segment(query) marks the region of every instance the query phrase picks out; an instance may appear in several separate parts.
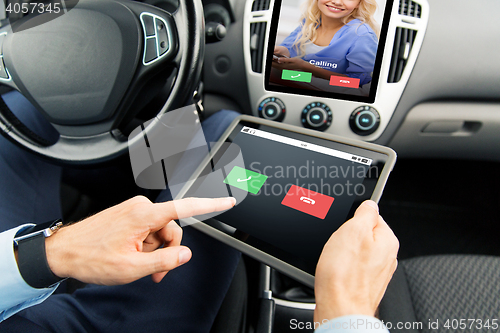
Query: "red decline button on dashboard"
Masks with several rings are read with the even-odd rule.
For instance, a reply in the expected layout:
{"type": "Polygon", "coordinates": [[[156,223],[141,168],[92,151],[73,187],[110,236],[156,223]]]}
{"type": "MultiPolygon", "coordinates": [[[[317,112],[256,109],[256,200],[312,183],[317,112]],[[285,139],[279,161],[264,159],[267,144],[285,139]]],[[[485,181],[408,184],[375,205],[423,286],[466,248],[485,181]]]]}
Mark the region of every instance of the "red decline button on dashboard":
{"type": "Polygon", "coordinates": [[[321,219],[325,218],[335,198],[328,196],[324,195],[298,186],[292,185],[285,197],[282,201],[281,204],[286,206],[316,217],[321,219]]]}
{"type": "Polygon", "coordinates": [[[336,76],[332,75],[330,78],[330,85],[343,87],[354,88],[359,88],[360,80],[355,78],[336,76]]]}

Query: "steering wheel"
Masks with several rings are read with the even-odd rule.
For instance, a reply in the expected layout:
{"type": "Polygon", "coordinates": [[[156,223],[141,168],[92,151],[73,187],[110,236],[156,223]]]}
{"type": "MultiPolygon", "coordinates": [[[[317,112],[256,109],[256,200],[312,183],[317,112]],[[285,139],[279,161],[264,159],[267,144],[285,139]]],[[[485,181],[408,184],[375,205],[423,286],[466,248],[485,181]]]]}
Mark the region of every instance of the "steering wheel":
{"type": "MultiPolygon", "coordinates": [[[[128,148],[128,141],[121,129],[125,123],[134,118],[152,90],[159,81],[165,86],[164,75],[170,75],[172,80],[158,116],[184,105],[190,101],[199,82],[204,53],[204,20],[201,0],[179,0],[179,8],[173,13],[143,3],[125,0],[81,0],[77,1],[60,1],[65,6],[56,14],[53,6],[52,12],[28,16],[0,30],[0,49],[3,62],[0,66],[0,82],[20,92],[41,112],[60,134],[58,141],[52,144],[35,134],[20,122],[4,104],[0,109],[0,127],[2,134],[15,143],[26,149],[60,164],[73,165],[93,164],[110,160],[126,152],[128,148]]],[[[152,121],[144,130],[146,134],[163,125],[158,121],[152,121]]]]}

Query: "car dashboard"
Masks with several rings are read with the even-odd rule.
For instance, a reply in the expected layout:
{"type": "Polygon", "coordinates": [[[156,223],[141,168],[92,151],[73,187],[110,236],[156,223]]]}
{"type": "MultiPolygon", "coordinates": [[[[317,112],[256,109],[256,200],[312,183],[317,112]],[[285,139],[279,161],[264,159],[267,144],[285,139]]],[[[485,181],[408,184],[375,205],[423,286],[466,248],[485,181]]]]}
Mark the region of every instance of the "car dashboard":
{"type": "Polygon", "coordinates": [[[427,1],[410,1],[407,7],[394,5],[387,40],[396,43],[386,42],[381,70],[381,78],[374,104],[366,104],[357,102],[337,100],[329,98],[314,97],[266,91],[264,85],[262,58],[267,54],[265,49],[268,44],[270,21],[274,1],[270,1],[268,9],[259,10],[262,5],[250,2],[246,3],[244,19],[243,43],[246,69],[249,86],[250,101],[253,115],[260,116],[259,109],[274,100],[281,100],[286,112],[283,122],[302,127],[301,116],[304,108],[311,104],[319,104],[331,112],[331,124],[324,132],[367,141],[374,141],[383,133],[392,116],[413,68],[423,41],[429,12],[427,1]],[[370,134],[357,124],[350,124],[350,118],[360,110],[365,110],[366,114],[378,119],[380,123],[376,131],[370,134]]]}
{"type": "MultiPolygon", "coordinates": [[[[267,118],[262,111],[270,102],[274,108],[287,110],[281,120],[285,123],[302,127],[301,114],[305,107],[314,103],[325,106],[331,113],[331,125],[324,132],[390,146],[395,149],[400,157],[431,158],[453,158],[495,161],[499,159],[500,147],[488,143],[496,142],[496,133],[500,128],[500,115],[498,111],[498,93],[500,86],[498,78],[499,64],[494,60],[500,52],[497,44],[488,42],[498,37],[498,24],[470,13],[466,9],[452,1],[398,0],[394,2],[381,68],[379,85],[374,103],[365,103],[266,91],[264,83],[265,59],[269,42],[269,32],[274,0],[228,1],[224,5],[233,20],[228,28],[227,37],[219,43],[207,44],[204,68],[205,106],[209,113],[222,108],[235,109],[243,113],[267,118]],[[364,110],[380,123],[375,131],[361,131],[352,120],[354,113],[364,110]],[[469,19],[472,25],[460,24],[469,19]],[[452,6],[454,11],[452,16],[449,11],[452,6]]],[[[493,8],[500,6],[492,1],[485,1],[493,8]]],[[[205,1],[205,5],[213,5],[217,1],[205,1]]],[[[219,1],[217,6],[223,6],[223,2],[219,1]]]]}

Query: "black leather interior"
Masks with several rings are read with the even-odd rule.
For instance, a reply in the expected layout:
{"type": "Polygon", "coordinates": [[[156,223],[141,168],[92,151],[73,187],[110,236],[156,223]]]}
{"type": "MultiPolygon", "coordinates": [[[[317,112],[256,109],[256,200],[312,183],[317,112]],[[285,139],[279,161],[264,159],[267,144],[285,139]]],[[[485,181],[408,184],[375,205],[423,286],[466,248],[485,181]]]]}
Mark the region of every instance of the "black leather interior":
{"type": "Polygon", "coordinates": [[[246,323],[246,317],[248,290],[248,282],[245,264],[243,259],[241,259],[237,267],[232,281],[211,329],[210,333],[239,332],[244,332],[246,323]]]}
{"type": "Polygon", "coordinates": [[[401,261],[395,274],[380,305],[379,314],[381,319],[392,324],[391,333],[402,332],[449,332],[453,331],[468,332],[478,332],[484,329],[478,329],[478,318],[484,323],[489,319],[490,326],[493,318],[498,320],[500,313],[500,257],[472,255],[439,255],[415,258],[401,261]],[[448,320],[448,325],[452,325],[453,319],[465,319],[468,328],[455,330],[445,326],[448,320]],[[399,329],[394,325],[401,323],[421,322],[423,326],[409,329],[399,329]],[[438,321],[438,325],[433,324],[438,321]]]}

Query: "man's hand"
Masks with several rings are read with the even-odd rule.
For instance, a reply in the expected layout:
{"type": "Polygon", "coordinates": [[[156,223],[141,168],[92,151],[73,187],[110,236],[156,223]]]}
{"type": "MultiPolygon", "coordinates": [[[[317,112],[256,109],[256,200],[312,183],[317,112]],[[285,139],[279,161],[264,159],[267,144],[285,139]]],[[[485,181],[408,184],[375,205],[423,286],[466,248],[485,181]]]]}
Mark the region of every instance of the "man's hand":
{"type": "Polygon", "coordinates": [[[106,285],[126,284],[151,274],[153,281],[160,282],[169,271],[189,261],[192,255],[190,249],[180,245],[182,237],[182,230],[174,220],[229,209],[235,205],[235,198],[205,199],[191,198],[154,204],[145,197],[138,196],[101,212],[78,223],[63,228],[46,240],[46,250],[48,263],[54,274],[61,277],[71,277],[87,283],[106,285]]]}
{"type": "Polygon", "coordinates": [[[399,247],[399,242],[390,228],[379,214],[377,204],[372,201],[366,201],[357,208],[353,218],[342,225],[330,238],[323,250],[316,269],[315,289],[316,301],[316,309],[314,315],[314,321],[320,322],[342,316],[355,314],[373,316],[384,294],[388,284],[397,266],[397,254],[399,247]]]}

